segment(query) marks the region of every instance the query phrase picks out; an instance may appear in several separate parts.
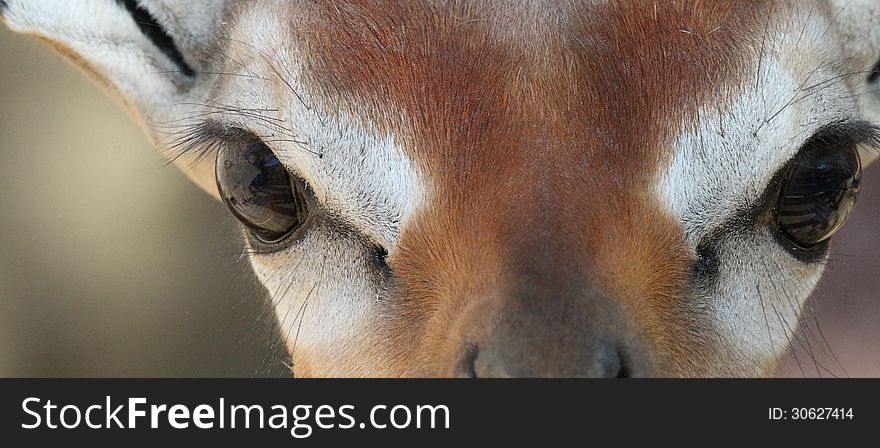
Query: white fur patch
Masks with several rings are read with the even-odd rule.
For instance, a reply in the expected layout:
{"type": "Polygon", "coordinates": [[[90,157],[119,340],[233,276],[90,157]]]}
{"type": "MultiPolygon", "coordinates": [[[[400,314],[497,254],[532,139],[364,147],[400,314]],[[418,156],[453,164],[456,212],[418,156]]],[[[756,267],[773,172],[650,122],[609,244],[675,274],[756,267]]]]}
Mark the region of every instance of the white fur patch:
{"type": "MultiPolygon", "coordinates": [[[[206,103],[210,105],[262,111],[269,119],[243,115],[217,116],[225,122],[248,129],[263,137],[285,165],[308,182],[322,207],[355,231],[356,235],[334,233],[334,229],[319,224],[288,250],[270,255],[252,255],[251,261],[259,277],[273,296],[282,330],[291,345],[295,342],[294,363],[298,358],[297,352],[332,353],[341,346],[368,344],[360,350],[368,350],[377,334],[368,328],[376,323],[377,304],[385,295],[367,261],[369,253],[364,238],[393,252],[402,227],[425,200],[426,190],[416,166],[396,143],[393,135],[382,134],[365,122],[341,112],[328,115],[300,81],[300,66],[297,59],[297,42],[271,31],[283,27],[283,23],[275,23],[256,7],[242,12],[231,34],[241,42],[229,41],[227,50],[236,62],[227,64],[224,70],[248,73],[256,76],[232,76],[223,79],[206,103]]],[[[344,375],[345,366],[321,366],[344,375]]],[[[312,356],[309,363],[319,362],[312,356]]]]}
{"type": "MultiPolygon", "coordinates": [[[[202,70],[215,56],[213,71],[189,78],[145,35],[120,3],[113,0],[8,0],[2,19],[15,31],[41,36],[76,54],[70,56],[127,107],[160,148],[172,139],[161,132],[210,115],[219,122],[253,131],[262,137],[290,170],[307,181],[336,224],[317,224],[302,239],[274,253],[251,255],[250,261],[272,298],[283,332],[293,350],[294,362],[305,359],[324,375],[380,375],[392,361],[382,352],[382,301],[387,295],[369,258],[371,245],[382,245],[392,253],[408,220],[431,198],[428,179],[406,155],[392,133],[382,133],[367,121],[338,110],[330,114],[301,81],[298,44],[290,22],[295,16],[293,1],[242,2],[231,0],[144,0],[137,3],[159,21],[195,69],[202,70]],[[340,364],[339,359],[357,359],[358,366],[340,364]],[[226,51],[211,55],[217,44],[226,51]]],[[[754,82],[729,88],[724,104],[703,106],[695,123],[681,125],[672,162],[660,172],[656,191],[658,198],[681,223],[692,248],[759,198],[773,175],[820,126],[848,117],[880,121],[880,97],[864,82],[864,69],[880,58],[880,9],[875,0],[826,0],[815,4],[796,1],[778,4],[795,8],[790,15],[779,13],[753,62],[754,82]]],[[[730,366],[718,366],[718,373],[754,373],[788,346],[802,305],[821,275],[822,265],[801,263],[779,246],[767,228],[723,235],[716,244],[723,263],[717,286],[694,299],[710,311],[721,346],[729,350],[730,366]]],[[[529,4],[499,5],[489,19],[506,25],[493,27],[493,37],[501,41],[526,40],[528,50],[546,57],[541,37],[566,28],[546,26],[558,9],[529,4]]],[[[202,188],[217,197],[211,161],[190,167],[194,159],[184,157],[178,163],[202,188]]],[[[463,17],[456,26],[466,26],[484,17],[463,17]]]]}
{"type": "MultiPolygon", "coordinates": [[[[425,200],[426,189],[414,163],[410,161],[391,135],[381,133],[365,121],[341,113],[325,114],[300,80],[297,41],[293,38],[283,9],[294,7],[289,1],[234,3],[210,0],[151,0],[138,3],[158,21],[198,73],[189,79],[140,29],[123,5],[113,0],[10,0],[2,18],[15,31],[42,36],[74,51],[77,64],[84,67],[131,111],[155,144],[163,149],[180,136],[174,133],[208,116],[229,126],[237,126],[260,135],[290,170],[308,182],[322,208],[332,217],[334,225],[317,223],[302,239],[277,252],[249,257],[258,277],[270,293],[282,330],[291,347],[295,344],[294,362],[302,358],[298,353],[310,353],[309,363],[325,374],[379,374],[383,365],[343,365],[337,361],[378,350],[377,304],[386,294],[370,259],[372,246],[382,246],[392,253],[404,224],[425,200]],[[229,24],[224,21],[228,6],[234,6],[237,13],[229,24]],[[217,106],[244,109],[248,111],[217,113],[217,106]],[[221,54],[209,53],[218,46],[227,49],[221,54]]],[[[205,190],[217,197],[212,159],[195,164],[193,157],[182,157],[177,164],[205,190]]]]}
{"type": "MultiPolygon", "coordinates": [[[[661,174],[658,189],[659,199],[682,224],[691,247],[696,248],[702,238],[721,228],[739,213],[749,210],[763,194],[773,176],[820,127],[838,120],[859,117],[859,110],[846,77],[841,77],[839,55],[821,38],[829,23],[814,15],[796,20],[787,27],[803,32],[776,33],[768,37],[761,62],[754,61],[752,82],[731,90],[728,103],[703,107],[695,125],[687,125],[674,143],[675,154],[671,163],[661,174]]],[[[802,305],[816,284],[823,269],[822,263],[804,264],[788,254],[774,239],[769,229],[759,228],[745,235],[734,232],[726,232],[717,243],[722,269],[717,286],[703,298],[714,316],[716,329],[733,354],[731,360],[742,359],[743,363],[771,359],[780,356],[794,335],[802,305]]]]}

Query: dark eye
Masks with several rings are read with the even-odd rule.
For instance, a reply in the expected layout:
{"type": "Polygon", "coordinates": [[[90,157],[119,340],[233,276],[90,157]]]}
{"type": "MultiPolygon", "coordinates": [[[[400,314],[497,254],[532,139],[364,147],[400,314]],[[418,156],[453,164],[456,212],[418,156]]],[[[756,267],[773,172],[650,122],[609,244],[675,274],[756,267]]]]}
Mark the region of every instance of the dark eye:
{"type": "Polygon", "coordinates": [[[279,160],[267,146],[255,138],[246,138],[242,137],[222,146],[218,153],[216,165],[216,179],[221,198],[235,217],[251,230],[254,235],[264,242],[276,242],[304,225],[309,215],[309,210],[299,183],[293,180],[279,160]]]}
{"type": "Polygon", "coordinates": [[[780,194],[776,209],[776,223],[781,232],[799,247],[808,249],[815,246],[831,237],[844,223],[853,209],[859,192],[861,176],[861,166],[855,145],[847,145],[842,148],[830,148],[825,145],[814,144],[805,148],[789,166],[787,174],[783,177],[780,194]]]}

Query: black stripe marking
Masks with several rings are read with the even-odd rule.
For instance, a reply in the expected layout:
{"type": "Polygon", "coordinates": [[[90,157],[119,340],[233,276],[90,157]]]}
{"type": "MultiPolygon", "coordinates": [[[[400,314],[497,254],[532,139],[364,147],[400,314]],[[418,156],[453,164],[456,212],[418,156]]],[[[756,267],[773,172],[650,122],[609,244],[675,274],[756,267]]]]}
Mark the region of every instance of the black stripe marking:
{"type": "Polygon", "coordinates": [[[0,16],[5,11],[8,5],[7,4],[7,0],[0,0],[0,16]]]}
{"type": "Polygon", "coordinates": [[[173,39],[167,34],[165,30],[149,12],[140,6],[136,0],[117,0],[117,2],[123,4],[134,20],[143,34],[151,40],[171,61],[177,65],[184,74],[189,77],[195,76],[195,71],[186,61],[176,45],[173,39]]]}

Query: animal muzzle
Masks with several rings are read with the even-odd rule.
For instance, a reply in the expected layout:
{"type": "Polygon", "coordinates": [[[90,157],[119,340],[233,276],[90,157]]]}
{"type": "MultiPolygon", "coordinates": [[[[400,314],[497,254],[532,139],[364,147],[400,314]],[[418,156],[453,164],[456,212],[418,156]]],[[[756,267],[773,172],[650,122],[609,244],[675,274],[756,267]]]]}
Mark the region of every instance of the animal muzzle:
{"type": "Polygon", "coordinates": [[[626,311],[614,300],[584,288],[570,288],[559,286],[549,293],[543,293],[531,285],[524,285],[521,291],[506,294],[494,304],[491,298],[482,306],[469,307],[460,318],[462,322],[455,326],[461,332],[453,338],[461,343],[452,374],[462,377],[591,377],[601,378],[651,376],[653,362],[644,340],[627,315],[626,311]]]}

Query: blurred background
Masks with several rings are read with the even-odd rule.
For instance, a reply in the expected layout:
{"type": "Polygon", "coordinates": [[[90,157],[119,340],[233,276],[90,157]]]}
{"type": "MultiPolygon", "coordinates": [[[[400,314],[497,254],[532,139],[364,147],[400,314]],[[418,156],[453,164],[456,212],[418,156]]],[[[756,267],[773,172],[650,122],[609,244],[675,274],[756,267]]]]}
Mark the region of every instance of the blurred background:
{"type": "MultiPolygon", "coordinates": [[[[239,254],[235,224],[223,207],[196,188],[175,167],[166,167],[127,115],[72,67],[39,42],[12,33],[0,25],[0,377],[41,376],[173,376],[177,377],[284,376],[288,359],[275,334],[262,291],[239,254]]],[[[880,376],[880,165],[867,173],[859,207],[835,242],[832,264],[809,305],[804,328],[779,370],[779,376],[880,376]],[[824,336],[834,353],[821,345],[824,336]]]]}
{"type": "Polygon", "coordinates": [[[286,356],[272,329],[274,316],[264,312],[263,290],[251,276],[247,262],[240,259],[235,225],[227,210],[189,182],[174,166],[167,166],[126,114],[75,69],[39,41],[14,34],[0,24],[0,376],[243,376],[284,375],[286,356]]]}

